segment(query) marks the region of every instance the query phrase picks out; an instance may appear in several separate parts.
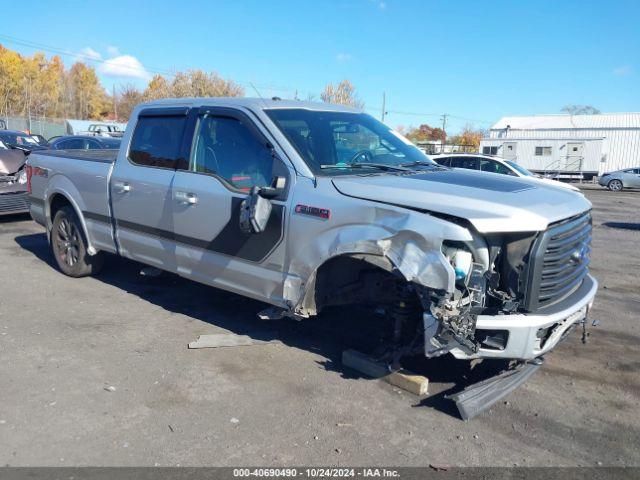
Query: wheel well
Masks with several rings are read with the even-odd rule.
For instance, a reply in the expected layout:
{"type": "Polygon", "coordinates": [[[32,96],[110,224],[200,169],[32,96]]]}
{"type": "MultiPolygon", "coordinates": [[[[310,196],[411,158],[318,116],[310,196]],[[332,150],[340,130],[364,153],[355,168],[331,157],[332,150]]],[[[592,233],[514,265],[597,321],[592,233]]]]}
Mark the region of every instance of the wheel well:
{"type": "Polygon", "coordinates": [[[54,194],[50,201],[50,218],[52,222],[53,220],[58,210],[59,210],[63,207],[68,206],[72,206],[71,202],[62,194],[54,194]]]}
{"type": "Polygon", "coordinates": [[[393,302],[395,298],[398,284],[408,283],[393,267],[386,257],[367,255],[341,255],[330,259],[320,266],[307,287],[306,296],[296,312],[305,315],[314,315],[320,312],[323,307],[329,306],[353,304],[374,304],[378,305],[393,302]]]}

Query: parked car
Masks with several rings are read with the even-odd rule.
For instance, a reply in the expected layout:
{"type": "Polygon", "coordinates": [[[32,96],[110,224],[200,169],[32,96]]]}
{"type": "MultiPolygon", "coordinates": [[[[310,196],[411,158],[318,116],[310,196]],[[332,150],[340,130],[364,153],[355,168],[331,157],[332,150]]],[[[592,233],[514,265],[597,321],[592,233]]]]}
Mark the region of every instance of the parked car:
{"type": "Polygon", "coordinates": [[[121,142],[120,138],[85,136],[73,135],[75,136],[61,136],[51,140],[48,147],[55,150],[78,150],[101,149],[119,149],[121,142]]]}
{"type": "Polygon", "coordinates": [[[605,173],[599,177],[598,182],[601,186],[607,187],[610,191],[619,191],[625,188],[640,188],[640,167],[630,168],[609,173],[605,173]]]}
{"type": "Polygon", "coordinates": [[[0,130],[0,141],[3,147],[11,148],[29,152],[35,150],[47,149],[47,145],[41,145],[38,140],[31,135],[21,131],[5,130],[0,130]]]}
{"type": "Polygon", "coordinates": [[[568,189],[577,192],[581,191],[573,185],[555,180],[544,178],[537,175],[518,164],[510,160],[505,160],[496,156],[481,154],[459,153],[452,153],[450,154],[443,154],[429,155],[433,160],[441,165],[456,168],[461,168],[473,170],[479,170],[485,172],[520,177],[554,186],[568,189]]]}
{"type": "Polygon", "coordinates": [[[121,131],[118,125],[110,124],[104,124],[99,123],[95,124],[91,124],[86,132],[77,132],[82,135],[86,135],[102,137],[122,137],[124,132],[121,131]]]}
{"type": "Polygon", "coordinates": [[[31,134],[32,137],[37,141],[39,145],[46,147],[49,145],[49,141],[42,135],[38,134],[31,134]]]}
{"type": "Polygon", "coordinates": [[[395,368],[403,356],[421,353],[429,358],[449,353],[459,359],[515,359],[513,370],[469,390],[456,400],[462,416],[469,417],[492,404],[520,384],[542,364],[540,357],[558,345],[574,326],[584,323],[598,287],[588,270],[591,233],[591,204],[584,196],[540,182],[535,184],[515,176],[502,176],[440,167],[402,136],[369,115],[345,106],[291,101],[238,98],[162,100],[138,106],[133,113],[119,151],[33,152],[28,159],[31,216],[45,227],[56,264],[63,273],[76,278],[97,273],[108,251],[203,283],[271,304],[263,317],[301,319],[317,315],[324,307],[360,303],[388,311],[384,333],[386,352],[379,357],[395,368]]]}
{"type": "Polygon", "coordinates": [[[0,141],[0,216],[10,214],[25,213],[29,211],[27,192],[27,177],[25,167],[26,157],[26,153],[19,149],[14,149],[10,148],[0,141]]]}

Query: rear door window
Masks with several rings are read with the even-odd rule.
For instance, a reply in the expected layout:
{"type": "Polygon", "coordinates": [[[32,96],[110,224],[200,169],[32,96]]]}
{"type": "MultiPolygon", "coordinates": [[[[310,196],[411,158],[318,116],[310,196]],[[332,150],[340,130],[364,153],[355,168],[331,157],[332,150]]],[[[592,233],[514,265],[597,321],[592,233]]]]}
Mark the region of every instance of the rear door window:
{"type": "Polygon", "coordinates": [[[132,138],[128,156],[131,162],[138,165],[165,168],[174,168],[180,156],[184,131],[187,117],[183,116],[144,116],[139,118],[132,138]]]}
{"type": "Polygon", "coordinates": [[[59,148],[66,149],[84,149],[85,147],[85,140],[81,138],[77,138],[79,139],[73,139],[67,140],[61,143],[61,147],[59,148]]]}
{"type": "Polygon", "coordinates": [[[477,158],[473,157],[451,157],[451,167],[457,168],[461,168],[475,170],[479,170],[479,162],[477,158]]]}

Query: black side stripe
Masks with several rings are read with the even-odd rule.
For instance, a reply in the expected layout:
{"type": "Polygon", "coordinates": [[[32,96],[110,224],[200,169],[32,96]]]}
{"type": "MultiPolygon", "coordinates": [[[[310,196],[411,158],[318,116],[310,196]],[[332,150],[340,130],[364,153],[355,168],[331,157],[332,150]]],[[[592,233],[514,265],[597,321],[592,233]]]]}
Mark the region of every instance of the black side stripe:
{"type": "MultiPolygon", "coordinates": [[[[284,218],[285,206],[274,204],[271,216],[264,232],[259,235],[244,234],[239,227],[239,211],[242,198],[234,198],[231,219],[217,236],[211,240],[203,240],[175,233],[170,231],[120,219],[115,220],[117,227],[154,236],[190,246],[254,262],[260,262],[272,252],[281,241],[284,235],[284,218]]],[[[110,217],[86,211],[82,214],[88,219],[108,224],[112,223],[110,217]]]]}

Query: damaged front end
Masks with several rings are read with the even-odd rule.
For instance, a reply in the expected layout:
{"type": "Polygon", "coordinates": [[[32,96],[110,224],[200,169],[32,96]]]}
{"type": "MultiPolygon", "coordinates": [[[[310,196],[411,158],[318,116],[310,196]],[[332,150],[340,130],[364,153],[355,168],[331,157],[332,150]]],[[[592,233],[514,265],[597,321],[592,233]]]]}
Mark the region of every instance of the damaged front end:
{"type": "Polygon", "coordinates": [[[488,272],[487,266],[476,262],[483,258],[486,262],[485,248],[482,253],[477,250],[478,243],[449,242],[445,241],[442,247],[443,254],[454,270],[455,276],[454,288],[452,292],[431,289],[423,286],[415,286],[423,308],[424,355],[428,358],[436,357],[448,353],[453,349],[459,349],[470,355],[477,354],[480,344],[475,336],[477,315],[485,310],[488,272]]]}
{"type": "Polygon", "coordinates": [[[0,215],[5,215],[28,212],[29,208],[26,185],[27,181],[26,171],[24,167],[25,157],[22,152],[11,150],[0,150],[0,215]]]}

